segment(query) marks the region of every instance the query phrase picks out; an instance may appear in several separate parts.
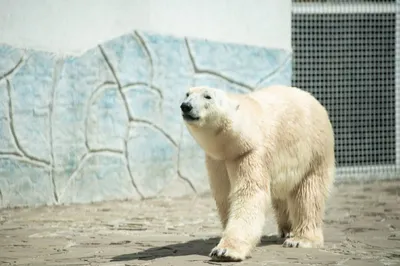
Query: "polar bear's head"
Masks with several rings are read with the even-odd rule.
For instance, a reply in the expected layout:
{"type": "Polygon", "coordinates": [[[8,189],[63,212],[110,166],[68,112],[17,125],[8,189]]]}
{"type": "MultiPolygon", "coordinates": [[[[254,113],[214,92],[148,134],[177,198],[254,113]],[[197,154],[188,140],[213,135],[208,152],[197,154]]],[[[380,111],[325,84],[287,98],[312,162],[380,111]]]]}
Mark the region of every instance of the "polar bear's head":
{"type": "Polygon", "coordinates": [[[192,87],[187,92],[180,106],[183,118],[186,124],[199,127],[214,127],[220,125],[230,118],[233,113],[237,110],[238,103],[227,95],[227,93],[219,89],[204,87],[192,87]]]}

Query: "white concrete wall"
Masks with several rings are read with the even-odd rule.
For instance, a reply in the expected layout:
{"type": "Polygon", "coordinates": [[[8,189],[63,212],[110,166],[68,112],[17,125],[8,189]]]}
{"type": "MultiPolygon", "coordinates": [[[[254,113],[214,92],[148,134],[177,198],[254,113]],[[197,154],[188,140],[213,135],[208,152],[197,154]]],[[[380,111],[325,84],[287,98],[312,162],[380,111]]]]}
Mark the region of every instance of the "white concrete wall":
{"type": "Polygon", "coordinates": [[[65,54],[79,54],[93,47],[99,43],[116,37],[134,29],[151,31],[179,36],[197,37],[217,41],[240,43],[275,48],[291,49],[291,31],[290,22],[291,0],[146,0],[16,0],[0,0],[0,43],[12,45],[21,48],[31,48],[65,54]]]}

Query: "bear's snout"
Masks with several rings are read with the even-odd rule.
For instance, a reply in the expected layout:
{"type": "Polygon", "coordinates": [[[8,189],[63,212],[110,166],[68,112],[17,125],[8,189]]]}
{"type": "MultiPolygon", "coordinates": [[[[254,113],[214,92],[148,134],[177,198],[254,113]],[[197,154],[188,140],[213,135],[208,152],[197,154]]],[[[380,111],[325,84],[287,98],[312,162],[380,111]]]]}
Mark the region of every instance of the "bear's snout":
{"type": "Polygon", "coordinates": [[[183,113],[189,113],[192,109],[193,108],[191,104],[192,103],[187,102],[183,102],[180,107],[183,113]]]}

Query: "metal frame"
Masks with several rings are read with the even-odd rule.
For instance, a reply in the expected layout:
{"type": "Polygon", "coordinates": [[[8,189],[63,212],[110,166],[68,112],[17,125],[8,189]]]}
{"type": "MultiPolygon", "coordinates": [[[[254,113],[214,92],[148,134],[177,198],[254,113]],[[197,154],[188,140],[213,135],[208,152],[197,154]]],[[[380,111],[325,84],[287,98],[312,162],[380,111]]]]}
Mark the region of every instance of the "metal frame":
{"type": "Polygon", "coordinates": [[[359,2],[361,3],[349,2],[346,3],[342,2],[336,4],[334,3],[313,3],[315,2],[307,3],[292,3],[292,13],[301,14],[333,14],[338,13],[342,14],[359,13],[394,13],[398,4],[398,0],[396,5],[396,3],[367,3],[359,2]]]}
{"type": "Polygon", "coordinates": [[[396,160],[396,164],[397,168],[400,168],[400,0],[397,0],[395,5],[396,19],[396,53],[395,51],[396,56],[395,71],[396,71],[395,76],[396,108],[396,160]]]}
{"type": "Polygon", "coordinates": [[[396,137],[396,161],[395,165],[375,165],[352,167],[338,167],[336,170],[336,181],[342,182],[353,181],[368,181],[390,179],[396,179],[400,178],[400,0],[396,0],[396,3],[358,3],[354,2],[340,3],[292,3],[292,13],[297,14],[332,14],[336,13],[340,14],[361,13],[377,13],[381,14],[388,13],[396,13],[396,41],[395,90],[395,99],[396,103],[395,105],[396,119],[395,123],[396,137]]]}

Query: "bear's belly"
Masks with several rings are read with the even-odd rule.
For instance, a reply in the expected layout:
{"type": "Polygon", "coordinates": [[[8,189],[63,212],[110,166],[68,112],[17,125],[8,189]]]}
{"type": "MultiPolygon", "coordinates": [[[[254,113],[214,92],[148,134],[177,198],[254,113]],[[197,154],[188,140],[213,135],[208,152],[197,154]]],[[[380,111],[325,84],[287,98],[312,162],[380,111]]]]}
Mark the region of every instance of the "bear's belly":
{"type": "Polygon", "coordinates": [[[275,171],[271,174],[270,188],[271,196],[278,199],[286,199],[293,190],[301,181],[305,174],[306,170],[304,166],[300,164],[295,160],[290,162],[290,160],[286,163],[285,167],[281,167],[275,171]]]}

